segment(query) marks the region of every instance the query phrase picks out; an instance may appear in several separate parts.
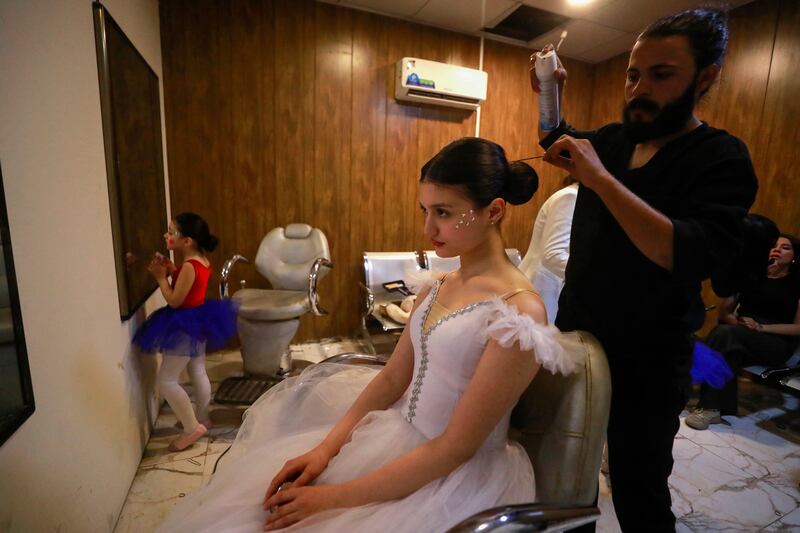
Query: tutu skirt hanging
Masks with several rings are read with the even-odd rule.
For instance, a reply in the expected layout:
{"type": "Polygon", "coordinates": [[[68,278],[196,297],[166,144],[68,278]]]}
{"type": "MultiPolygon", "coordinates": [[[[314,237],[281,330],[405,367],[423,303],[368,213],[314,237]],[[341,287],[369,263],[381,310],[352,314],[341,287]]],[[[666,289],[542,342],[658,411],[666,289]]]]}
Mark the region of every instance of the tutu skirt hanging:
{"type": "Polygon", "coordinates": [[[190,308],[173,308],[165,306],[157,310],[147,319],[134,336],[133,343],[143,351],[151,353],[180,351],[193,356],[222,348],[237,332],[236,320],[237,310],[236,304],[231,300],[206,300],[203,305],[190,308]]]}
{"type": "Polygon", "coordinates": [[[722,354],[712,349],[707,345],[699,341],[695,341],[693,356],[693,365],[691,369],[691,375],[693,383],[704,383],[715,389],[721,389],[728,380],[735,378],[733,373],[722,354]]]}

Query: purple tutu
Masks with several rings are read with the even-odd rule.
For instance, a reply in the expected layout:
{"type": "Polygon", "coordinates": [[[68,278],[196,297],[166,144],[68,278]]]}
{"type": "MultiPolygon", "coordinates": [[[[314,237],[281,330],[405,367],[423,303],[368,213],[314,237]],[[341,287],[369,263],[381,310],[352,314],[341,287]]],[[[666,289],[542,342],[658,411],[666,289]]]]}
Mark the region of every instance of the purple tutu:
{"type": "Polygon", "coordinates": [[[715,389],[721,389],[725,383],[734,377],[733,373],[722,354],[699,341],[695,341],[693,356],[693,364],[691,370],[691,376],[694,383],[704,383],[715,389]]]}
{"type": "Polygon", "coordinates": [[[142,351],[152,353],[181,351],[192,357],[224,347],[237,331],[236,321],[237,309],[236,305],[231,299],[207,300],[201,306],[184,309],[165,306],[155,311],[142,325],[134,336],[133,341],[142,351]]]}

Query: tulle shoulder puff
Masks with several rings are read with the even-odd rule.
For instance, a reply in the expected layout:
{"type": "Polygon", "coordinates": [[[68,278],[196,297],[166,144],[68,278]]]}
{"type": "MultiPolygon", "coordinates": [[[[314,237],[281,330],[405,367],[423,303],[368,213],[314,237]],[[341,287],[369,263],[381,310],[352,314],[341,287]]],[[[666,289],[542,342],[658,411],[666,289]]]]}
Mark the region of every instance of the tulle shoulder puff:
{"type": "Polygon", "coordinates": [[[429,288],[436,282],[443,277],[443,271],[423,269],[419,270],[410,269],[405,271],[404,280],[414,294],[419,294],[420,292],[429,288]]]}
{"type": "Polygon", "coordinates": [[[555,326],[539,324],[529,315],[519,312],[516,306],[508,304],[499,297],[491,301],[485,329],[486,340],[494,339],[503,347],[508,348],[518,343],[522,351],[533,350],[535,359],[546,369],[552,373],[570,374],[575,371],[576,367],[583,362],[583,352],[580,348],[580,344],[572,337],[561,333],[555,326]]]}

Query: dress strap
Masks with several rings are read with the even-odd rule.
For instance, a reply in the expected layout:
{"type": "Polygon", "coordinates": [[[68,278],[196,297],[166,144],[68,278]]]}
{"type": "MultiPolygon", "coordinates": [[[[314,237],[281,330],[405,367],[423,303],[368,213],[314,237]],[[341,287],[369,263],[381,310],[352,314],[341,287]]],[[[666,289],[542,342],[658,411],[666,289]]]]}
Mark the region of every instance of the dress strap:
{"type": "Polygon", "coordinates": [[[210,268],[210,262],[208,267],[198,260],[199,259],[191,258],[186,260],[186,262],[190,262],[195,265],[198,265],[204,269],[209,270],[210,268]]]}
{"type": "Polygon", "coordinates": [[[538,292],[532,289],[516,289],[503,294],[499,297],[504,301],[506,301],[513,296],[522,292],[529,292],[535,295],[539,296],[538,292]]]}

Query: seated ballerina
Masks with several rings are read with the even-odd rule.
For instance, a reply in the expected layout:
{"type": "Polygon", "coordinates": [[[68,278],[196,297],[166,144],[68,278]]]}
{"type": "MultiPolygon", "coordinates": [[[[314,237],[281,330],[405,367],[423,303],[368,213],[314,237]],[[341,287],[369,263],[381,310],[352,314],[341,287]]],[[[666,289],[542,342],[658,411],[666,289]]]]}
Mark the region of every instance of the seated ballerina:
{"type": "Polygon", "coordinates": [[[432,276],[417,298],[410,320],[385,368],[325,364],[314,365],[265,393],[247,412],[237,438],[210,483],[181,502],[162,525],[160,531],[249,531],[282,529],[338,532],[345,531],[442,532],[482,509],[535,500],[534,470],[523,447],[507,438],[511,410],[541,366],[552,372],[570,373],[580,359],[579,347],[569,347],[556,328],[548,325],[543,304],[525,276],[507,259],[499,229],[508,202],[520,205],[531,198],[538,184],[534,170],[522,162],[508,162],[500,145],[482,139],[465,137],[446,146],[422,168],[419,192],[425,231],[441,257],[461,256],[461,269],[442,276],[432,276]]]}

